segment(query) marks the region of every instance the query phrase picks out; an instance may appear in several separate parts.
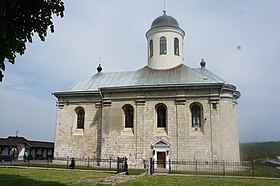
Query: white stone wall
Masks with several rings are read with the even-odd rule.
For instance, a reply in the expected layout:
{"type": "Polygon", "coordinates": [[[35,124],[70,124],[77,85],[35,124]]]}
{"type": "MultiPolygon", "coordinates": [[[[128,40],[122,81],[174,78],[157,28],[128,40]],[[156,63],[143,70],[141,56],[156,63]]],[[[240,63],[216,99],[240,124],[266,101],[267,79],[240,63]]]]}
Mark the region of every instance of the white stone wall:
{"type": "Polygon", "coordinates": [[[170,145],[168,157],[173,160],[204,160],[208,161],[223,160],[239,160],[239,146],[236,119],[236,106],[232,99],[232,93],[222,94],[220,98],[218,94],[219,90],[203,90],[193,89],[181,91],[181,90],[165,89],[167,90],[158,90],[122,92],[116,93],[109,92],[108,94],[104,93],[103,104],[93,103],[72,103],[69,99],[69,104],[57,110],[57,122],[55,150],[55,157],[63,157],[90,158],[100,156],[102,158],[128,157],[129,166],[134,167],[143,167],[143,159],[148,159],[154,156],[151,144],[156,138],[163,137],[169,141],[170,145]],[[190,105],[193,103],[199,103],[203,109],[203,122],[201,128],[195,130],[191,124],[191,116],[190,105]],[[166,130],[157,128],[157,118],[155,106],[160,103],[166,105],[167,109],[167,126],[166,130]],[[126,104],[132,105],[134,109],[134,129],[125,128],[123,108],[126,104]],[[85,125],[84,130],[76,130],[76,118],[75,109],[80,106],[85,109],[85,125]]]}
{"type": "Polygon", "coordinates": [[[222,136],[221,141],[222,139],[222,151],[223,155],[222,159],[229,160],[240,160],[239,153],[239,143],[237,126],[236,105],[237,104],[233,103],[231,99],[226,98],[222,98],[220,102],[220,107],[221,129],[222,136]]]}
{"type": "MultiPolygon", "coordinates": [[[[110,108],[104,112],[110,112],[110,116],[111,120],[107,138],[105,140],[105,144],[102,149],[102,154],[108,156],[126,156],[136,165],[140,165],[143,159],[148,159],[153,156],[153,152],[151,148],[151,144],[155,137],[160,137],[164,136],[168,138],[171,144],[169,157],[174,160],[205,160],[209,161],[216,160],[239,160],[239,155],[236,120],[236,116],[232,114],[234,110],[232,99],[226,97],[226,101],[214,102],[217,108],[213,109],[212,102],[209,101],[209,97],[203,97],[201,92],[201,97],[193,98],[192,99],[184,98],[178,101],[174,98],[153,99],[147,99],[144,101],[124,101],[114,102],[113,99],[110,108]],[[190,105],[195,102],[200,103],[203,107],[203,123],[201,128],[195,131],[191,124],[191,118],[190,105]],[[134,130],[129,132],[125,131],[123,118],[122,107],[126,104],[131,104],[135,110],[135,115],[134,119],[135,123],[134,130]],[[167,105],[167,129],[163,130],[157,129],[155,106],[159,103],[167,105]]],[[[197,91],[192,93],[188,92],[190,95],[194,93],[199,95],[197,91]]],[[[163,96],[161,91],[158,96],[163,96]]],[[[154,92],[149,95],[155,96],[154,92]]],[[[164,92],[169,95],[170,92],[164,92]]]]}
{"type": "Polygon", "coordinates": [[[71,103],[71,99],[68,99],[69,102],[63,106],[59,106],[57,109],[57,115],[56,134],[55,147],[54,154],[55,158],[64,158],[68,157],[81,158],[85,158],[89,157],[92,158],[97,155],[98,147],[97,145],[100,140],[98,137],[98,128],[101,122],[101,109],[97,103],[71,103]],[[77,115],[75,109],[79,107],[83,107],[85,111],[85,116],[84,129],[77,129],[77,115]]]}

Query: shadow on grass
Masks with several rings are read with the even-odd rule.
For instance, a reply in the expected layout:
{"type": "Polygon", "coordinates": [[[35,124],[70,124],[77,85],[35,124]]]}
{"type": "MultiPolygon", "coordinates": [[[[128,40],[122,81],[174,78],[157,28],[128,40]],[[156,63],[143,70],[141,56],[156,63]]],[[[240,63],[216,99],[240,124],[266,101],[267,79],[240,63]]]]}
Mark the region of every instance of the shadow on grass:
{"type": "Polygon", "coordinates": [[[50,181],[39,181],[31,179],[29,179],[25,177],[17,175],[1,174],[0,175],[0,185],[3,186],[17,186],[21,185],[36,186],[65,186],[67,185],[58,182],[50,181]]]}

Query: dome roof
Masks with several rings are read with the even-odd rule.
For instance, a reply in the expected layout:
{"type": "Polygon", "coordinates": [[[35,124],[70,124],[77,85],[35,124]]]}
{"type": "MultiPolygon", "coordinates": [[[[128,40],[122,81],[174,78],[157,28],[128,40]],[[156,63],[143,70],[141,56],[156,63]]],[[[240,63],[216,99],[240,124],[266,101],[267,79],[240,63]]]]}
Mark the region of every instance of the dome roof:
{"type": "Polygon", "coordinates": [[[176,19],[171,16],[166,15],[166,11],[163,11],[163,15],[158,17],[152,22],[151,29],[153,28],[162,27],[171,27],[180,28],[178,23],[176,19]]]}

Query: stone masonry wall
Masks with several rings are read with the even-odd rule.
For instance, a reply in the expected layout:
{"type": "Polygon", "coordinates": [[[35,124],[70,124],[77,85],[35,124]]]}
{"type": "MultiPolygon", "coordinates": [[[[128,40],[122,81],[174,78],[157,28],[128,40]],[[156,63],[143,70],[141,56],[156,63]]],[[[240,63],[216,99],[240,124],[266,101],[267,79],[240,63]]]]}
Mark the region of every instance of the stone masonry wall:
{"type": "Polygon", "coordinates": [[[167,139],[170,144],[168,156],[172,160],[203,160],[207,161],[222,160],[239,160],[239,146],[236,119],[236,104],[232,100],[232,94],[223,95],[222,97],[217,96],[218,90],[193,90],[175,91],[171,89],[166,91],[130,92],[111,93],[104,95],[103,103],[93,102],[92,103],[78,102],[69,103],[58,107],[57,112],[56,140],[55,147],[55,157],[68,157],[83,158],[92,157],[109,158],[122,157],[126,156],[130,167],[143,167],[143,160],[149,160],[154,154],[152,147],[152,142],[161,137],[167,139]],[[194,103],[201,105],[203,111],[202,116],[202,126],[196,130],[191,123],[191,113],[190,106],[194,103]],[[156,105],[160,103],[165,105],[167,109],[167,125],[166,129],[161,129],[157,128],[157,122],[156,105]],[[125,128],[123,107],[129,103],[134,109],[134,128],[125,128]],[[83,130],[76,128],[77,121],[75,109],[82,106],[85,110],[85,125],[83,130]]]}
{"type": "Polygon", "coordinates": [[[232,99],[224,98],[222,98],[220,102],[220,112],[221,128],[222,138],[221,136],[222,148],[222,155],[224,160],[231,160],[238,161],[240,160],[239,149],[239,143],[237,125],[236,107],[236,103],[233,102],[232,99]]]}
{"type": "MultiPolygon", "coordinates": [[[[114,101],[112,98],[110,107],[103,109],[103,117],[110,118],[109,123],[103,123],[106,128],[103,137],[102,156],[124,156],[128,157],[130,165],[137,166],[143,165],[143,159],[147,160],[154,155],[150,144],[158,137],[167,137],[171,144],[169,154],[169,158],[173,160],[204,160],[208,161],[217,160],[239,160],[238,138],[237,135],[236,116],[232,106],[233,104],[232,99],[224,100],[216,97],[214,102],[209,99],[209,96],[198,96],[193,98],[184,97],[179,99],[174,95],[170,98],[164,98],[164,95],[171,95],[170,92],[160,93],[150,93],[157,98],[152,99],[147,96],[141,97],[142,99],[137,99],[135,95],[125,95],[130,97],[130,101],[124,100],[114,101]],[[203,120],[202,127],[196,131],[191,125],[191,116],[190,105],[194,103],[198,103],[202,105],[203,111],[203,120]],[[166,105],[167,109],[167,126],[166,130],[157,129],[156,105],[160,103],[166,105]],[[128,130],[124,128],[124,115],[122,107],[127,104],[133,105],[134,111],[134,130],[128,130]]],[[[199,95],[199,91],[185,93],[190,95],[194,94],[199,95]]]]}
{"type": "Polygon", "coordinates": [[[81,158],[86,158],[90,157],[91,158],[97,156],[97,152],[98,148],[97,144],[101,142],[98,141],[98,127],[101,123],[101,108],[95,103],[68,103],[63,106],[59,106],[57,109],[56,139],[55,144],[55,150],[54,154],[55,158],[64,158],[68,157],[81,158]],[[84,129],[77,129],[77,114],[74,110],[79,107],[83,107],[85,111],[84,129]]]}

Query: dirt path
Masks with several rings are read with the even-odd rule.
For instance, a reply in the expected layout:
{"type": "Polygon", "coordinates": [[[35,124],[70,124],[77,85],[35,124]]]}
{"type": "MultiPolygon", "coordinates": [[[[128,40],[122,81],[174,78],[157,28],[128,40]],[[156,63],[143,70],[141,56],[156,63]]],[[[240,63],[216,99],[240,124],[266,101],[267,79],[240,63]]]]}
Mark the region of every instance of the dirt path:
{"type": "Polygon", "coordinates": [[[109,185],[115,185],[119,183],[121,183],[138,178],[139,177],[147,175],[144,173],[140,175],[130,175],[118,174],[111,176],[101,178],[91,179],[84,179],[79,181],[78,183],[90,183],[94,185],[100,184],[109,185]]]}

